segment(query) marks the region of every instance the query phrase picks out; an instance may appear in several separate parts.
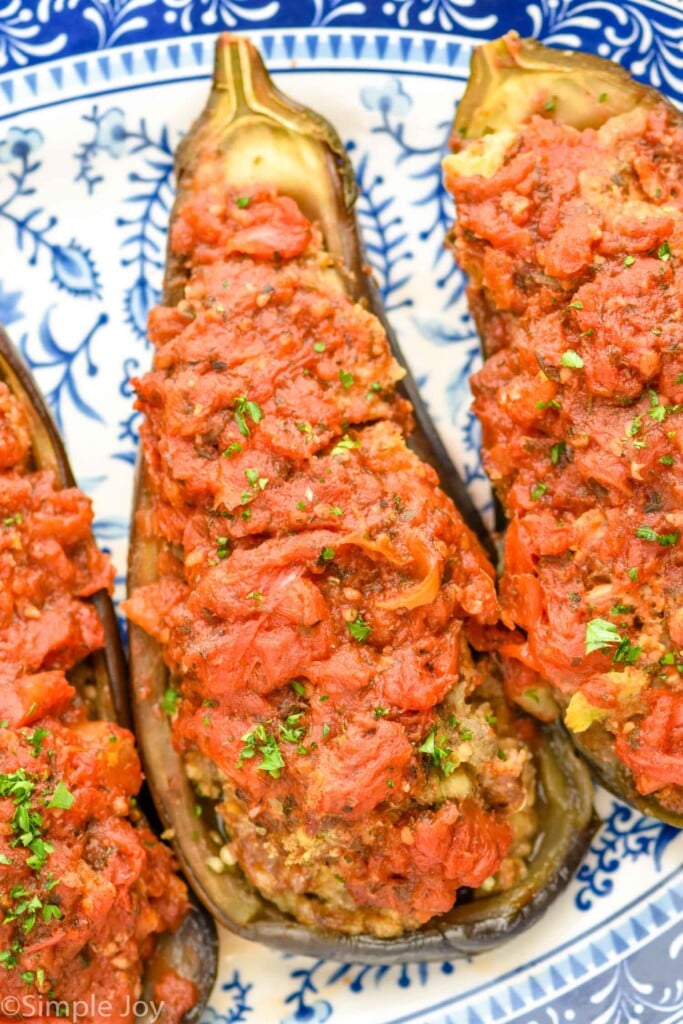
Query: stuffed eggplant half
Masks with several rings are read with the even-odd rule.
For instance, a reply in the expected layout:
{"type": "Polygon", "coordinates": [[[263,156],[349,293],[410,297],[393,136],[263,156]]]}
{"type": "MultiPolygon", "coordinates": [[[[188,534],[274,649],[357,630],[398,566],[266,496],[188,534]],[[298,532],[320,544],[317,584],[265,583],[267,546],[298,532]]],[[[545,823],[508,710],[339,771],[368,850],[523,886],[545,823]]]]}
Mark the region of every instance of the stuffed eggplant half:
{"type": "Polygon", "coordinates": [[[69,1016],[71,1005],[88,1006],[90,1021],[144,1018],[143,1001],[152,1016],[168,1023],[196,1020],[210,991],[216,967],[215,928],[202,911],[190,910],[185,885],[174,872],[171,853],[153,835],[135,804],[142,778],[133,738],[127,727],[127,675],[115,616],[108,594],[114,574],[109,559],[96,548],[91,529],[90,501],[76,488],[61,442],[28,372],[0,328],[0,575],[2,579],[0,650],[0,992],[13,998],[18,1018],[69,1016]]]}
{"type": "Polygon", "coordinates": [[[521,630],[505,643],[508,694],[530,712],[548,720],[561,713],[577,747],[591,760],[601,781],[619,796],[673,824],[683,825],[683,511],[683,349],[679,343],[683,313],[683,121],[679,112],[654,91],[633,81],[621,67],[594,57],[552,50],[512,33],[475,51],[468,89],[456,115],[452,155],[444,161],[446,183],[457,203],[457,223],[451,240],[457,259],[470,277],[469,302],[482,337],[487,361],[473,380],[475,408],[483,427],[484,462],[508,517],[501,599],[504,622],[521,630]]]}
{"type": "Polygon", "coordinates": [[[246,40],[220,37],[214,83],[207,108],[182,144],[177,157],[178,194],[172,217],[163,305],[152,311],[148,330],[156,351],[153,370],[135,383],[144,421],[128,598],[135,711],[149,783],[195,891],[223,924],[245,936],[292,951],[374,960],[435,958],[491,946],[532,922],[569,879],[593,829],[588,775],[558,731],[541,731],[505,706],[495,658],[474,653],[470,643],[499,617],[492,567],[446,491],[467,505],[387,333],[361,253],[353,213],[355,182],[340,141],[326,122],[283,97],[273,86],[256,51],[246,40]]]}

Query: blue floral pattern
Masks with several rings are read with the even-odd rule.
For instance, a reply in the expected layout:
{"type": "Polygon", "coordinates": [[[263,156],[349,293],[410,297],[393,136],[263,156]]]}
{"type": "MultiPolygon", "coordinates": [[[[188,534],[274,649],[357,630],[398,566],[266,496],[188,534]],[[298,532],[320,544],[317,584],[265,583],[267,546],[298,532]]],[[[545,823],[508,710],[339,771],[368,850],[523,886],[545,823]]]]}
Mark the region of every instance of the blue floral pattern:
{"type": "MultiPolygon", "coordinates": [[[[442,245],[453,212],[441,182],[440,163],[447,146],[453,100],[460,95],[472,41],[512,26],[555,44],[586,47],[630,64],[638,75],[683,100],[680,48],[683,37],[683,14],[672,0],[434,0],[82,0],[0,0],[0,179],[0,244],[14,255],[0,269],[0,322],[11,325],[69,442],[82,484],[96,498],[96,536],[115,555],[118,590],[123,588],[129,500],[139,427],[130,380],[149,365],[144,323],[160,289],[172,188],[173,149],[203,97],[214,35],[220,29],[254,32],[275,71],[292,78],[305,102],[354,113],[347,123],[339,116],[361,189],[358,211],[368,256],[383,298],[433,415],[481,509],[491,500],[478,455],[480,430],[470,408],[468,378],[480,363],[479,344],[466,308],[463,277],[442,245]],[[52,168],[56,153],[61,161],[58,190],[52,168]]],[[[611,1024],[663,1024],[683,1019],[681,972],[683,905],[682,835],[601,795],[604,825],[565,897],[555,904],[544,925],[478,961],[383,967],[286,957],[228,938],[219,984],[203,1024],[330,1024],[357,1019],[370,1024],[611,1024]]]]}

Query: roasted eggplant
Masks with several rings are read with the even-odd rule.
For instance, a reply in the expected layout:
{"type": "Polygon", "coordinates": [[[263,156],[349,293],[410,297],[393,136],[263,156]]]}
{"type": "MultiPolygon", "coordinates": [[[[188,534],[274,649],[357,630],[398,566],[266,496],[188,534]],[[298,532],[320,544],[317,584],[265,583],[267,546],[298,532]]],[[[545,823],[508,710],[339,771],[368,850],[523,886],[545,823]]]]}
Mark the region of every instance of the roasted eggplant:
{"type": "MultiPolygon", "coordinates": [[[[215,924],[203,908],[193,904],[178,929],[158,936],[151,956],[147,960],[140,999],[147,1004],[147,1010],[137,1020],[155,1019],[155,987],[170,971],[195,986],[198,1002],[181,1018],[188,1024],[199,1019],[212,989],[217,969],[217,938],[215,924]]],[[[94,651],[68,671],[68,679],[76,694],[76,704],[87,709],[87,720],[117,723],[127,729],[131,724],[126,660],[122,649],[117,619],[107,590],[100,590],[89,598],[104,628],[105,644],[102,649],[94,651]]],[[[43,399],[30,373],[0,326],[0,382],[18,402],[27,425],[28,474],[48,469],[54,475],[54,489],[75,488],[76,484],[61,440],[43,399]]],[[[49,730],[36,728],[31,736],[26,728],[16,735],[25,735],[34,747],[33,757],[38,757],[49,730]]],[[[147,830],[147,821],[139,807],[134,812],[134,824],[147,830]]],[[[13,920],[10,911],[15,912],[11,897],[4,894],[6,920],[13,920]]],[[[3,456],[7,451],[11,429],[6,422],[3,428],[3,456]]],[[[5,518],[5,529],[21,522],[21,514],[5,518]]],[[[49,970],[33,970],[34,978],[49,977],[49,970]]],[[[11,960],[4,955],[1,968],[13,969],[11,960]]],[[[13,412],[3,399],[3,415],[13,412]]],[[[63,999],[60,990],[49,993],[56,999],[63,999]]],[[[68,721],[77,721],[67,706],[68,721]]],[[[72,796],[61,805],[68,808],[72,796]]],[[[0,776],[5,784],[11,776],[0,776]]],[[[112,742],[119,739],[118,735],[109,737],[112,742]]],[[[26,976],[27,984],[31,981],[30,972],[26,976]]],[[[8,706],[4,694],[2,704],[8,706]]]]}
{"type": "Polygon", "coordinates": [[[683,694],[681,690],[681,529],[680,412],[683,407],[683,368],[678,337],[681,309],[683,121],[679,112],[653,89],[634,81],[622,67],[594,56],[552,49],[510,33],[475,50],[469,84],[455,116],[452,155],[444,160],[446,183],[456,200],[457,222],[449,242],[470,279],[469,303],[483,341],[486,365],[474,378],[475,409],[483,424],[484,462],[509,519],[501,590],[504,619],[524,631],[503,644],[510,666],[508,691],[526,710],[547,719],[561,713],[576,747],[590,763],[598,780],[617,796],[677,827],[683,826],[683,694]]]}
{"type": "MultiPolygon", "coordinates": [[[[257,336],[248,361],[243,393],[231,392],[221,375],[232,372],[231,353],[224,340],[210,359],[198,348],[200,334],[213,328],[223,333],[227,317],[224,303],[244,303],[230,324],[237,329],[251,330],[249,317],[274,304],[272,319],[259,321],[277,332],[270,345],[273,360],[287,341],[287,322],[279,304],[293,301],[290,294],[294,289],[298,309],[304,301],[286,274],[287,248],[307,251],[301,238],[319,237],[314,258],[316,276],[322,271],[333,295],[340,295],[354,315],[369,320],[363,309],[372,311],[381,321],[391,341],[393,355],[402,363],[400,352],[382,315],[376,291],[362,253],[353,212],[356,188],[348,158],[334,130],[320,117],[285,98],[272,83],[256,50],[247,40],[223,36],[218,39],[214,82],[207,108],[181,144],[176,163],[178,194],[173,214],[162,309],[150,318],[159,350],[155,371],[136,384],[147,418],[144,455],[140,457],[129,565],[129,598],[126,608],[131,619],[130,634],[134,713],[147,776],[161,818],[173,834],[176,852],[199,898],[224,926],[244,936],[287,951],[377,962],[433,959],[485,949],[519,932],[533,922],[569,880],[594,830],[592,795],[588,775],[558,728],[545,729],[530,741],[537,778],[534,838],[523,873],[503,890],[487,896],[483,890],[459,896],[457,905],[415,930],[401,934],[397,928],[391,938],[368,934],[348,934],[320,922],[329,921],[332,912],[323,899],[305,893],[294,909],[308,916],[304,925],[287,911],[287,899],[280,894],[279,905],[263,897],[235,862],[230,843],[242,827],[239,816],[233,816],[227,836],[225,818],[228,799],[224,797],[223,818],[217,813],[216,802],[222,792],[222,783],[206,776],[204,768],[186,756],[193,746],[186,732],[176,748],[171,721],[179,708],[189,707],[182,720],[188,728],[218,732],[217,745],[225,744],[229,754],[221,753],[229,772],[258,768],[276,782],[297,756],[306,757],[329,737],[335,741],[335,722],[307,726],[314,706],[328,698],[324,685],[315,694],[309,681],[291,680],[292,693],[278,682],[277,699],[283,706],[278,730],[263,709],[265,696],[272,697],[260,667],[253,677],[221,685],[245,686],[243,700],[260,724],[245,732],[224,722],[218,731],[210,719],[219,703],[196,689],[198,673],[220,671],[222,657],[228,674],[234,661],[226,653],[226,630],[208,605],[209,598],[198,607],[197,614],[208,630],[206,644],[197,642],[195,625],[176,613],[174,573],[179,593],[184,588],[183,572],[205,579],[220,575],[223,580],[213,597],[230,600],[236,577],[226,584],[223,570],[230,572],[230,565],[249,564],[253,553],[273,543],[260,537],[270,529],[258,502],[262,493],[270,494],[273,487],[287,487],[287,479],[274,479],[280,466],[272,452],[296,445],[297,430],[280,433],[275,440],[258,442],[264,429],[274,430],[269,413],[261,408],[255,391],[264,360],[269,358],[257,336]],[[151,421],[173,391],[172,406],[183,416],[203,416],[207,410],[203,400],[193,398],[191,392],[201,377],[209,380],[219,398],[207,400],[216,414],[216,421],[193,428],[178,426],[179,433],[159,445],[151,421]],[[198,261],[215,282],[199,301],[197,281],[192,282],[188,259],[180,253],[195,226],[204,239],[214,237],[221,253],[237,252],[237,257],[228,271],[202,246],[198,261]],[[228,472],[226,460],[241,458],[247,450],[251,462],[243,472],[250,487],[222,501],[207,498],[203,489],[212,471],[215,477],[228,472]],[[172,676],[164,661],[163,647],[179,623],[178,659],[188,658],[184,677],[172,676]],[[186,202],[189,190],[205,179],[212,195],[195,222],[188,219],[186,202]],[[188,522],[178,522],[174,509],[190,491],[198,496],[188,522]],[[224,241],[217,226],[223,217],[234,217],[239,224],[239,247],[233,236],[224,241]],[[288,219],[288,233],[280,233],[282,247],[264,243],[282,218],[288,219]],[[183,398],[170,371],[180,361],[188,390],[183,398]],[[256,282],[231,292],[232,279],[238,279],[245,266],[256,282]],[[267,275],[259,261],[267,250],[277,278],[267,275]],[[185,456],[178,454],[188,444],[193,469],[177,469],[185,456]],[[157,589],[162,571],[166,573],[165,589],[157,589]],[[287,765],[278,746],[278,739],[286,746],[287,765]],[[160,522],[167,532],[163,541],[157,528],[160,522]],[[195,783],[200,782],[202,798],[198,799],[195,783]],[[270,481],[264,465],[270,458],[270,481]],[[307,747],[308,736],[318,738],[307,747]],[[264,758],[256,767],[256,753],[264,758]],[[291,298],[282,299],[283,288],[291,298]]],[[[287,505],[287,515],[295,516],[291,529],[282,529],[276,542],[293,552],[308,517],[327,517],[330,523],[351,512],[320,496],[316,512],[311,487],[324,489],[326,475],[334,479],[359,457],[370,458],[362,438],[383,427],[355,427],[344,417],[331,454],[320,441],[320,470],[308,489],[302,486],[298,501],[287,505]]],[[[451,495],[474,531],[481,532],[480,524],[444,450],[426,417],[412,377],[406,375],[399,386],[412,402],[418,424],[410,442],[421,457],[437,468],[443,488],[451,495]]],[[[325,780],[312,775],[310,783],[320,794],[320,805],[329,809],[318,831],[324,839],[326,824],[335,829],[335,822],[363,802],[364,784],[330,778],[327,793],[325,780]],[[347,793],[347,801],[336,814],[334,801],[340,789],[347,793]]],[[[441,733],[435,727],[429,732],[431,708],[414,714],[424,740],[421,751],[435,765],[440,765],[444,781],[456,764],[443,765],[453,751],[443,746],[441,733]]],[[[332,532],[314,562],[307,561],[307,574],[322,574],[339,562],[329,586],[339,585],[345,556],[340,558],[339,545],[347,542],[332,532]]],[[[246,867],[269,883],[279,867],[268,868],[268,857],[277,865],[267,829],[262,827],[251,848],[253,859],[246,867]]],[[[379,615],[368,624],[357,609],[345,614],[345,624],[357,644],[350,655],[359,666],[367,648],[363,647],[373,629],[380,630],[379,615]]],[[[324,352],[332,344],[324,322],[331,304],[320,301],[308,326],[315,332],[306,343],[306,359],[324,352]]],[[[390,747],[398,733],[391,722],[395,711],[378,705],[369,717],[382,726],[368,724],[366,735],[376,734],[376,745],[390,747]]],[[[459,525],[462,547],[476,559],[470,566],[473,580],[482,569],[490,587],[490,573],[470,531],[459,525]]],[[[435,594],[415,596],[423,584],[414,585],[405,575],[402,581],[411,585],[409,598],[376,603],[373,608],[412,608],[432,601],[435,594]]],[[[330,387],[352,390],[356,383],[353,375],[363,372],[356,362],[350,369],[333,365],[328,371],[330,387]]],[[[434,475],[407,452],[404,457],[414,476],[415,492],[419,493],[424,478],[433,482],[435,506],[447,499],[438,496],[434,475]]],[[[347,541],[351,544],[363,544],[371,555],[368,566],[380,550],[398,562],[386,537],[374,538],[365,533],[347,541]]],[[[244,587],[251,590],[240,597],[255,609],[267,607],[270,598],[245,578],[244,587]]],[[[293,805],[286,806],[273,782],[264,789],[263,805],[282,805],[283,816],[292,813],[293,805]]],[[[277,861],[283,871],[303,870],[309,857],[304,848],[284,862],[277,861]]],[[[485,656],[472,662],[472,671],[480,676],[496,674],[497,662],[485,656]]],[[[394,495],[394,522],[409,522],[411,513],[398,495],[394,495]]],[[[393,380],[402,374],[397,372],[391,382],[392,397],[386,398],[399,410],[395,418],[410,414],[405,398],[393,395],[393,380]]],[[[304,421],[295,425],[303,438],[311,438],[326,425],[304,421]]],[[[288,664],[292,651],[280,646],[271,671],[283,673],[278,661],[288,664]]],[[[280,592],[296,592],[298,574],[294,571],[280,584],[280,592]]],[[[243,650],[249,647],[256,615],[245,620],[243,650]]],[[[363,593],[347,586],[344,591],[350,603],[363,601],[363,593]]],[[[372,436],[382,437],[385,450],[392,452],[399,443],[378,432],[372,436]]],[[[301,635],[308,641],[317,629],[315,617],[310,626],[302,625],[301,635]]],[[[305,366],[296,386],[305,388],[312,374],[305,366]]],[[[356,478],[361,502],[362,480],[372,478],[370,467],[356,478]]],[[[252,805],[250,815],[256,827],[264,807],[252,805]]],[[[345,871],[343,850],[327,851],[345,871]]],[[[382,394],[382,386],[373,383],[363,400],[382,394]]],[[[233,806],[245,797],[238,787],[231,789],[233,806]]],[[[383,336],[374,351],[383,360],[386,342],[383,336]]],[[[376,791],[378,781],[365,775],[368,790],[376,791]]],[[[491,705],[495,705],[501,688],[494,681],[491,705]]],[[[346,339],[349,360],[355,357],[352,340],[346,339]]],[[[380,498],[381,514],[393,501],[380,498]]],[[[491,725],[485,725],[489,742],[495,739],[491,725]]],[[[406,843],[413,841],[411,829],[406,827],[406,843]]],[[[504,707],[499,707],[501,721],[509,716],[504,707]]],[[[450,716],[450,728],[458,727],[455,715],[450,716]]],[[[492,827],[490,819],[482,820],[482,829],[492,827]]],[[[501,749],[497,755],[503,763],[508,755],[501,749]]],[[[356,764],[351,769],[362,775],[362,765],[356,764]]],[[[425,869],[423,883],[429,883],[429,871],[425,869]]],[[[459,737],[473,738],[462,728],[459,737]]],[[[495,722],[494,713],[488,713],[487,722],[495,722]]],[[[402,830],[394,828],[394,842],[402,830]]],[[[374,579],[373,570],[368,570],[368,580],[374,579]]],[[[385,786],[395,787],[389,777],[385,786]]],[[[512,722],[511,733],[520,726],[512,722]]],[[[386,921],[377,914],[382,928],[386,921]]],[[[361,425],[371,417],[363,416],[361,425]]]]}

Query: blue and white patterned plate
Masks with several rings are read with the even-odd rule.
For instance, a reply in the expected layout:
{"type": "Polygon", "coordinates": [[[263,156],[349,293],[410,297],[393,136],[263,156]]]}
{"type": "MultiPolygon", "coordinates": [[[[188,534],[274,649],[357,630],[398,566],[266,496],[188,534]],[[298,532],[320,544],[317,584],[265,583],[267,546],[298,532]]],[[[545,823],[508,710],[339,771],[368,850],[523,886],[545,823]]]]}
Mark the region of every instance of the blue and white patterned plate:
{"type": "MultiPolygon", "coordinates": [[[[452,213],[440,182],[439,165],[455,103],[463,90],[472,44],[512,27],[554,44],[585,48],[616,59],[677,100],[683,100],[683,6],[680,0],[385,0],[0,0],[0,315],[32,365],[67,439],[77,476],[95,502],[97,537],[112,550],[122,581],[137,426],[128,378],[149,364],[145,316],[158,295],[172,185],[172,149],[205,102],[215,33],[226,28],[251,33],[284,90],[331,118],[348,144],[361,186],[360,218],[388,310],[444,436],[482,508],[489,498],[477,454],[477,430],[469,410],[468,375],[478,364],[478,346],[463,298],[463,281],[441,244],[452,213]]],[[[382,968],[289,957],[223,935],[220,978],[206,1021],[230,1024],[348,1024],[513,1024],[672,1024],[683,1019],[683,834],[632,811],[600,792],[597,803],[605,823],[569,890],[527,934],[498,950],[467,961],[382,968]]]]}

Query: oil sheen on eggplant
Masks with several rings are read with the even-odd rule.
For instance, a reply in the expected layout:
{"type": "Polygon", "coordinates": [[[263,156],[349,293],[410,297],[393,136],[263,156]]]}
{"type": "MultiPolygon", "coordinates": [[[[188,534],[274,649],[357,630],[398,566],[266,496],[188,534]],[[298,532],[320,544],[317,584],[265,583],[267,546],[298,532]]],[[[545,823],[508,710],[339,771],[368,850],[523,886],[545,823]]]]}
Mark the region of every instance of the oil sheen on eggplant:
{"type": "MultiPolygon", "coordinates": [[[[204,909],[194,902],[177,931],[159,936],[143,977],[141,999],[153,1004],[155,982],[170,969],[193,983],[198,991],[198,1003],[182,1017],[184,1024],[194,1024],[202,1014],[214,984],[217,967],[217,939],[215,923],[204,909]]],[[[90,598],[104,627],[105,647],[92,654],[70,672],[70,681],[86,705],[90,719],[114,722],[128,729],[132,727],[128,689],[128,670],[113,605],[108,593],[101,589],[90,598]]],[[[0,380],[20,402],[25,414],[30,434],[32,470],[52,470],[58,488],[73,488],[76,484],[62,441],[35,381],[4,330],[0,326],[0,380]]],[[[152,1009],[135,1019],[141,1024],[152,1019],[152,1009]]],[[[139,822],[147,824],[143,812],[138,810],[139,822]]],[[[143,791],[140,804],[144,807],[146,795],[143,791]]],[[[153,819],[155,809],[149,804],[153,819]]]]}
{"type": "Polygon", "coordinates": [[[574,746],[588,760],[597,779],[617,796],[677,827],[683,826],[682,762],[675,716],[680,716],[675,647],[680,641],[676,627],[680,590],[680,539],[673,527],[659,534],[649,525],[676,521],[677,456],[669,452],[681,407],[677,340],[666,340],[680,317],[680,302],[658,307],[658,296],[674,296],[679,257],[676,244],[682,115],[657,92],[633,80],[623,67],[591,55],[552,49],[512,32],[475,50],[468,87],[455,115],[452,156],[444,161],[447,184],[456,197],[459,224],[450,240],[470,277],[469,298],[489,362],[474,379],[475,407],[483,417],[485,461],[511,518],[502,593],[509,589],[508,619],[526,629],[540,662],[523,654],[520,661],[554,685],[514,681],[516,701],[545,720],[564,714],[574,746]],[[585,600],[580,572],[563,590],[559,577],[540,583],[544,612],[524,618],[523,573],[540,576],[553,561],[576,553],[575,564],[593,565],[593,596],[585,600]],[[561,529],[577,529],[592,516],[604,516],[610,538],[620,538],[621,551],[604,545],[597,560],[583,550],[580,540],[562,544],[561,529]],[[556,539],[538,559],[532,550],[547,533],[538,516],[555,516],[556,539]],[[668,727],[661,711],[658,740],[651,740],[659,702],[671,704],[668,727]],[[607,629],[602,647],[590,644],[592,622],[607,629]],[[512,168],[513,161],[532,160],[536,179],[512,168]],[[552,168],[545,152],[573,154],[552,168]],[[485,218],[498,217],[495,239],[484,224],[485,218]],[[513,251],[525,231],[534,241],[513,251]],[[639,788],[626,761],[639,765],[639,788]],[[628,320],[631,308],[641,310],[642,322],[628,320]],[[557,360],[551,355],[552,338],[560,339],[557,360]],[[567,656],[553,660],[552,643],[567,656]],[[589,458],[597,468],[595,480],[589,474],[589,458]],[[575,603],[564,615],[561,600],[575,603]],[[615,718],[609,732],[603,718],[615,718]],[[528,394],[528,415],[521,407],[528,394]]]}
{"type": "MultiPolygon", "coordinates": [[[[534,758],[538,779],[539,834],[524,877],[505,892],[465,901],[413,932],[388,939],[305,926],[261,896],[236,866],[219,860],[225,832],[210,800],[199,801],[182,759],[174,748],[169,718],[161,711],[169,682],[160,644],[132,622],[130,630],[134,712],[148,781],[164,824],[173,831],[176,851],[197,894],[223,925],[246,937],[289,951],[372,961],[431,959],[488,948],[530,925],[569,880],[594,829],[591,788],[585,770],[558,729],[544,730],[534,758]]],[[[331,284],[380,317],[389,337],[394,355],[403,363],[396,343],[384,320],[361,249],[352,208],[357,193],[351,167],[335,131],[318,116],[286,99],[272,84],[256,50],[246,40],[223,36],[218,40],[214,83],[206,110],[181,145],[177,158],[178,196],[175,211],[184,203],[184,185],[198,168],[198,153],[212,152],[220,162],[225,181],[239,187],[276,187],[278,195],[293,197],[307,218],[320,225],[324,250],[333,257],[327,265],[331,284]]],[[[442,446],[425,416],[412,378],[403,377],[403,386],[414,407],[419,427],[410,440],[419,455],[436,467],[444,487],[475,531],[485,534],[442,446]]],[[[135,526],[129,564],[129,594],[156,581],[159,549],[155,539],[135,526]]],[[[184,300],[188,269],[169,251],[164,291],[164,304],[171,308],[184,300]]],[[[142,459],[135,502],[138,524],[151,507],[148,468],[142,459]]]]}

